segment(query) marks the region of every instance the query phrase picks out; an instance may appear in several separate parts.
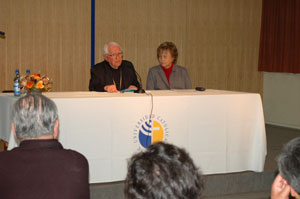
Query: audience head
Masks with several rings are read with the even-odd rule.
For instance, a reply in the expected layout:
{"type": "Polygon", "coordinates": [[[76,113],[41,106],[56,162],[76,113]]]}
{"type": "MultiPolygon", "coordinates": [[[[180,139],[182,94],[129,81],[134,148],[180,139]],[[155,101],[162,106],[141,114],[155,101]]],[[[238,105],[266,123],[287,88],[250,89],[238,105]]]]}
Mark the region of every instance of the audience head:
{"type": "Polygon", "coordinates": [[[163,199],[199,199],[203,190],[203,181],[198,168],[194,165],[193,161],[185,150],[170,144],[159,142],[148,147],[146,151],[135,154],[130,160],[128,164],[128,171],[125,183],[125,196],[129,199],[154,199],[158,198],[163,199]]]}
{"type": "Polygon", "coordinates": [[[58,115],[57,108],[54,102],[50,99],[40,94],[29,94],[25,96],[18,99],[15,103],[12,110],[12,129],[16,134],[17,138],[21,140],[28,139],[37,139],[42,137],[54,135],[54,138],[57,137],[58,129],[58,115]]]}
{"type": "Polygon", "coordinates": [[[176,47],[174,43],[170,42],[163,42],[157,49],[157,56],[158,60],[160,63],[160,65],[166,68],[169,68],[172,64],[177,62],[178,54],[177,48],[176,47]]]}
{"type": "Polygon", "coordinates": [[[288,183],[292,188],[292,196],[294,190],[299,197],[300,193],[300,137],[299,137],[290,141],[284,146],[283,150],[279,156],[277,160],[280,174],[288,183]]]}
{"type": "Polygon", "coordinates": [[[104,45],[104,58],[108,63],[109,61],[110,66],[115,69],[119,69],[117,68],[121,65],[123,57],[123,52],[120,45],[118,43],[114,42],[109,42],[109,43],[104,45]]]}

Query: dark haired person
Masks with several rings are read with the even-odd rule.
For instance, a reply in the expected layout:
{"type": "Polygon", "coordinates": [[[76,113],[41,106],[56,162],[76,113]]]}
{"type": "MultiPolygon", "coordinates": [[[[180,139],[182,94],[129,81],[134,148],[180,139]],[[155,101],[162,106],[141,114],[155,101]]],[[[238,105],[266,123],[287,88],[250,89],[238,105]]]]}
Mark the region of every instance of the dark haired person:
{"type": "Polygon", "coordinates": [[[0,152],[0,194],[1,198],[10,199],[89,199],[88,163],[85,157],[76,151],[64,149],[57,139],[59,128],[59,120],[56,106],[54,102],[45,96],[38,94],[27,95],[17,100],[13,107],[12,116],[12,129],[16,136],[20,141],[20,146],[15,148],[10,151],[0,152]]]}
{"type": "Polygon", "coordinates": [[[279,173],[275,179],[272,186],[271,197],[271,199],[289,199],[289,195],[297,199],[300,199],[300,137],[298,137],[288,142],[283,149],[277,160],[278,163],[279,173]]]}
{"type": "Polygon", "coordinates": [[[149,90],[157,90],[180,89],[192,89],[190,78],[186,68],[183,67],[176,64],[177,63],[178,53],[177,49],[174,43],[170,42],[163,42],[157,49],[157,58],[160,65],[154,66],[149,69],[147,80],[146,89],[149,90]]]}
{"type": "Polygon", "coordinates": [[[125,181],[125,187],[124,191],[126,199],[199,199],[203,191],[203,181],[200,172],[193,162],[193,161],[185,150],[177,147],[171,144],[168,144],[161,142],[149,146],[145,152],[141,152],[133,155],[128,164],[128,172],[125,181]]]}
{"type": "Polygon", "coordinates": [[[131,89],[138,90],[140,89],[140,85],[137,78],[136,72],[132,63],[123,59],[123,52],[120,45],[115,42],[110,42],[104,45],[104,61],[95,65],[91,69],[91,76],[89,86],[89,91],[95,91],[115,93],[125,89],[131,89]]]}

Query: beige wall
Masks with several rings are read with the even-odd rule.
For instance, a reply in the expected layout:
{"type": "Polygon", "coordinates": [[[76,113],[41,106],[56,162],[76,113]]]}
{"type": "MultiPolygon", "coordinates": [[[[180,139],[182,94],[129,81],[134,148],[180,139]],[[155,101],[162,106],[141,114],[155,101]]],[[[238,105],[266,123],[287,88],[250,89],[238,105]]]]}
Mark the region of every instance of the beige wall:
{"type": "Polygon", "coordinates": [[[300,74],[280,73],[265,73],[264,76],[264,101],[263,99],[264,107],[265,119],[267,123],[295,128],[300,128],[300,74]]]}
{"type": "MultiPolygon", "coordinates": [[[[113,40],[118,42],[122,45],[125,52],[124,58],[133,62],[145,85],[148,69],[152,66],[157,64],[156,55],[156,48],[162,41],[172,41],[177,45],[179,52],[178,64],[186,66],[190,74],[193,86],[203,86],[209,88],[256,92],[262,93],[263,83],[263,74],[257,71],[258,54],[261,8],[261,0],[96,0],[96,45],[95,62],[99,62],[103,59],[102,50],[104,43],[113,40]]],[[[0,39],[0,68],[4,74],[0,81],[0,90],[12,89],[12,81],[15,69],[20,68],[23,74],[28,67],[33,72],[38,72],[52,77],[54,81],[54,91],[74,91],[87,90],[89,78],[90,58],[90,1],[74,0],[49,0],[45,1],[35,0],[0,0],[0,30],[6,31],[6,39],[0,39]]]]}
{"type": "Polygon", "coordinates": [[[90,5],[89,1],[75,0],[70,1],[62,0],[48,0],[44,1],[36,0],[0,0],[0,30],[6,31],[6,39],[0,39],[0,68],[4,77],[0,79],[0,90],[8,89],[12,89],[15,68],[19,68],[23,75],[28,67],[32,73],[37,73],[46,74],[53,79],[54,83],[53,88],[54,91],[66,91],[85,90],[88,85],[87,79],[89,75],[90,55],[90,5]]]}
{"type": "Polygon", "coordinates": [[[188,1],[189,3],[187,11],[188,19],[187,34],[188,40],[186,54],[187,63],[186,64],[189,69],[194,85],[203,85],[209,88],[255,92],[262,92],[263,74],[257,71],[260,26],[261,8],[261,0],[246,1],[234,0],[224,1],[216,0],[188,1]]]}

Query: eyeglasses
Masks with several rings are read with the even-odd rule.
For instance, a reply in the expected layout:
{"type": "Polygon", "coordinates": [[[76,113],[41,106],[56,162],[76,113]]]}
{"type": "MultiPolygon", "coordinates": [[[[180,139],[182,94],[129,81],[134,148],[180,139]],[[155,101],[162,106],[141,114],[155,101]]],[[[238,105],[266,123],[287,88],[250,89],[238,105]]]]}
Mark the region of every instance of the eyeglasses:
{"type": "Polygon", "coordinates": [[[121,52],[117,53],[111,54],[108,54],[106,55],[112,58],[120,57],[123,56],[123,53],[121,52]]]}

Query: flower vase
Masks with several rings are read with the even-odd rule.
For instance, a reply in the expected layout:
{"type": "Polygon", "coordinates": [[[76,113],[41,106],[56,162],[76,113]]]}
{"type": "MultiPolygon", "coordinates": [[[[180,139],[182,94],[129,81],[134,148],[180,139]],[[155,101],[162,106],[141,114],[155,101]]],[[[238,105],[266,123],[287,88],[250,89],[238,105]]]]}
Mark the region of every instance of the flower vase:
{"type": "Polygon", "coordinates": [[[27,94],[40,94],[41,92],[41,90],[39,89],[29,89],[28,91],[27,89],[27,94]]]}

